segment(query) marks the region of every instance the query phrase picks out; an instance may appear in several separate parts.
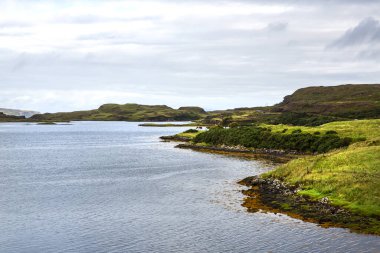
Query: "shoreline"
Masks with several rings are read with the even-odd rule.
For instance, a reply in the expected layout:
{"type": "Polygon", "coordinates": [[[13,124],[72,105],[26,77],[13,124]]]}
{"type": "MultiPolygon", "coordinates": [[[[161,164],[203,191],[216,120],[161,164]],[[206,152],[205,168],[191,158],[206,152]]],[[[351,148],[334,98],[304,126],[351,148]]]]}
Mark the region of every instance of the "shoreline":
{"type": "Polygon", "coordinates": [[[215,153],[227,155],[246,157],[257,158],[264,158],[280,163],[284,163],[293,159],[298,158],[302,156],[306,156],[306,154],[295,152],[287,152],[282,150],[262,149],[255,149],[253,150],[240,147],[220,146],[222,147],[214,146],[204,146],[187,143],[182,143],[175,146],[175,148],[185,149],[189,149],[202,152],[215,153]]]}
{"type": "Polygon", "coordinates": [[[380,225],[380,217],[376,216],[367,216],[352,212],[342,207],[332,205],[327,197],[318,201],[314,200],[309,197],[298,194],[299,188],[296,186],[287,184],[280,180],[272,178],[262,178],[259,176],[251,176],[237,182],[250,188],[242,191],[246,197],[243,202],[242,206],[246,208],[248,212],[263,212],[282,213],[294,218],[309,222],[316,223],[325,228],[334,227],[346,228],[353,232],[376,235],[380,236],[380,231],[375,229],[380,225]]]}
{"type": "MultiPolygon", "coordinates": [[[[341,206],[333,205],[327,197],[318,200],[298,193],[301,189],[301,185],[299,186],[290,185],[279,179],[268,177],[263,178],[259,175],[246,178],[237,182],[250,188],[241,192],[246,196],[243,201],[242,206],[246,208],[248,212],[262,212],[281,213],[306,222],[316,223],[325,228],[336,227],[348,229],[353,232],[380,236],[380,216],[376,215],[368,215],[354,211],[349,210],[341,206]]],[[[162,136],[161,139],[165,141],[173,141],[184,142],[175,146],[176,148],[187,149],[203,152],[263,160],[275,162],[278,164],[283,164],[295,159],[303,157],[313,157],[314,155],[294,151],[290,151],[266,149],[250,149],[238,146],[234,147],[226,146],[211,146],[199,145],[191,143],[191,138],[173,135],[175,136],[162,136]]]]}

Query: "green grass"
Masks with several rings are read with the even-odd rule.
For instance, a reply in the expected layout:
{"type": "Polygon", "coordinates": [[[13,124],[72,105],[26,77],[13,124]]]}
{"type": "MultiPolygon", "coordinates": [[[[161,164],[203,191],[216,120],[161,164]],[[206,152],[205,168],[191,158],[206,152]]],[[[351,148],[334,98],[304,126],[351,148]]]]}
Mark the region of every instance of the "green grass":
{"type": "Polygon", "coordinates": [[[305,132],[334,130],[343,136],[357,138],[366,138],[367,140],[353,144],[347,148],[333,151],[329,153],[315,156],[297,159],[289,162],[268,173],[264,174],[263,177],[273,177],[281,179],[291,184],[300,186],[301,190],[299,194],[306,195],[316,199],[320,199],[324,197],[328,197],[334,205],[342,206],[352,211],[368,215],[380,215],[380,120],[364,120],[358,121],[335,122],[312,128],[283,126],[269,126],[276,132],[288,127],[288,131],[298,128],[305,132]]]}
{"type": "Polygon", "coordinates": [[[200,133],[204,131],[199,131],[195,133],[187,133],[183,132],[178,134],[176,134],[176,136],[190,138],[192,139],[200,133]]]}
{"type": "Polygon", "coordinates": [[[290,134],[293,130],[300,129],[304,132],[314,134],[312,133],[319,132],[324,133],[328,131],[336,131],[340,137],[349,137],[354,140],[359,141],[365,139],[369,140],[374,138],[379,137],[380,127],[380,119],[375,119],[371,120],[364,120],[344,121],[340,121],[328,123],[320,126],[314,127],[293,126],[285,125],[273,125],[261,124],[261,126],[271,128],[275,132],[281,132],[285,129],[287,129],[286,133],[290,134]]]}

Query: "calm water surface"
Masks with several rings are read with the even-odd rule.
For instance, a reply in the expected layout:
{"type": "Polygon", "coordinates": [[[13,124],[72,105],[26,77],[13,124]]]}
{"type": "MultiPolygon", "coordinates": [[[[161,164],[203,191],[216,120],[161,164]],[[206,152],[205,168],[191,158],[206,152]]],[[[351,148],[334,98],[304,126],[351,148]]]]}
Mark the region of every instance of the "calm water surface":
{"type": "Polygon", "coordinates": [[[0,123],[0,253],[17,252],[233,252],[380,252],[380,237],[354,234],[342,229],[332,228],[326,229],[281,215],[256,213],[251,215],[239,206],[243,197],[239,191],[243,188],[236,184],[237,180],[269,170],[274,166],[269,163],[227,157],[173,148],[175,144],[160,142],[158,136],[180,132],[183,128],[160,128],[138,127],[137,123],[115,122],[77,122],[71,125],[41,125],[18,123],[0,123]]]}

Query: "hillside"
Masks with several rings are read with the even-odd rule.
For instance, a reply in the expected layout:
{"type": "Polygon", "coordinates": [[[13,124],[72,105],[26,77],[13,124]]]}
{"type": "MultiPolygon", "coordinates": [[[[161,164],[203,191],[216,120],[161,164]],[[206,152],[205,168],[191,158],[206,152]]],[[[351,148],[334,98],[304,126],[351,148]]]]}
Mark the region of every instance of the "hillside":
{"type": "MultiPolygon", "coordinates": [[[[72,120],[99,121],[142,121],[146,122],[161,121],[196,121],[200,124],[211,125],[219,125],[228,126],[232,123],[240,125],[248,125],[264,123],[271,124],[282,124],[306,126],[316,126],[335,121],[342,121],[356,119],[367,119],[380,118],[380,84],[362,84],[358,85],[323,86],[302,88],[295,91],[293,94],[286,96],[282,102],[273,106],[261,107],[250,107],[211,111],[206,112],[202,108],[194,106],[187,106],[174,109],[165,105],[113,104],[105,104],[94,110],[66,112],[38,114],[34,115],[28,120],[33,121],[68,121],[72,120]]],[[[10,117],[8,121],[14,121],[10,117]]]]}
{"type": "Polygon", "coordinates": [[[10,122],[25,121],[25,117],[23,116],[17,116],[11,115],[7,115],[1,112],[0,113],[0,122],[10,122]]]}
{"type": "Polygon", "coordinates": [[[307,113],[329,116],[356,119],[380,117],[380,84],[368,84],[354,85],[346,84],[348,85],[311,87],[303,88],[296,91],[291,95],[285,97],[283,101],[273,107],[273,111],[280,112],[307,113]]]}
{"type": "Polygon", "coordinates": [[[96,121],[187,121],[200,119],[203,115],[203,109],[198,107],[182,107],[179,109],[174,109],[165,105],[150,105],[128,104],[121,105],[117,104],[105,104],[94,110],[68,112],[52,113],[38,114],[31,117],[31,120],[38,121],[69,121],[73,120],[96,121]]]}
{"type": "Polygon", "coordinates": [[[40,113],[36,111],[25,110],[11,109],[4,108],[0,108],[0,112],[1,112],[7,115],[20,116],[26,116],[24,117],[28,118],[34,115],[40,113]]]}
{"type": "Polygon", "coordinates": [[[239,108],[227,110],[211,111],[203,121],[204,123],[213,124],[221,124],[226,126],[233,122],[247,125],[255,123],[285,124],[311,126],[316,126],[330,122],[335,121],[358,119],[380,118],[380,84],[369,84],[349,85],[308,87],[296,90],[293,94],[286,96],[282,102],[273,106],[265,107],[239,108]]]}

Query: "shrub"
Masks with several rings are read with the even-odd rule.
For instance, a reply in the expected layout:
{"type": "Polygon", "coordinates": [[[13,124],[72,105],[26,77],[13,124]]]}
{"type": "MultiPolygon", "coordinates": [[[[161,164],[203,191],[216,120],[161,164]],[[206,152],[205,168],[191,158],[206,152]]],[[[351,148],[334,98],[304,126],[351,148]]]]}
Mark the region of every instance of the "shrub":
{"type": "Polygon", "coordinates": [[[240,126],[239,125],[237,122],[233,122],[229,124],[230,129],[231,128],[235,128],[240,126]]]}
{"type": "Polygon", "coordinates": [[[334,149],[347,146],[353,141],[349,138],[341,138],[337,135],[333,134],[325,135],[318,135],[307,133],[303,133],[300,131],[293,132],[292,134],[286,134],[268,131],[268,129],[260,127],[240,127],[238,128],[231,128],[227,129],[219,128],[213,128],[208,131],[198,134],[194,139],[194,143],[200,143],[202,142],[213,145],[225,145],[232,146],[241,145],[248,148],[265,148],[272,149],[293,150],[303,152],[315,152],[322,153],[334,149]]]}
{"type": "Polygon", "coordinates": [[[199,131],[195,129],[189,129],[183,132],[186,133],[196,133],[199,131]]]}
{"type": "Polygon", "coordinates": [[[326,132],[327,135],[336,134],[337,134],[337,132],[332,130],[330,130],[326,132]]]}

